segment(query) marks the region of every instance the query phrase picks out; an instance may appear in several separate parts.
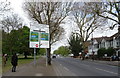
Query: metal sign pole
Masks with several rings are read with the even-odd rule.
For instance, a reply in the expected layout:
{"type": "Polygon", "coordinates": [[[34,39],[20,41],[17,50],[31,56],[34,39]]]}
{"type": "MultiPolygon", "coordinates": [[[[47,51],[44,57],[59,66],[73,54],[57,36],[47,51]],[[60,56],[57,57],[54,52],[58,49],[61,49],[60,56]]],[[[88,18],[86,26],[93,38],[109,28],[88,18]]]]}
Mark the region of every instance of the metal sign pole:
{"type": "MultiPolygon", "coordinates": [[[[34,24],[30,25],[30,39],[29,46],[30,48],[34,48],[34,66],[36,63],[36,48],[49,48],[49,25],[42,24],[38,24],[32,23],[34,24]],[[42,33],[41,34],[41,32],[42,32],[42,33]]],[[[49,59],[48,60],[48,55],[49,55],[47,51],[46,49],[46,67],[48,63],[47,63],[49,59]]]]}
{"type": "Polygon", "coordinates": [[[48,64],[47,62],[48,60],[47,48],[46,49],[46,67],[48,64]]]}
{"type": "Polygon", "coordinates": [[[34,48],[34,67],[36,64],[36,48],[34,48]]]}

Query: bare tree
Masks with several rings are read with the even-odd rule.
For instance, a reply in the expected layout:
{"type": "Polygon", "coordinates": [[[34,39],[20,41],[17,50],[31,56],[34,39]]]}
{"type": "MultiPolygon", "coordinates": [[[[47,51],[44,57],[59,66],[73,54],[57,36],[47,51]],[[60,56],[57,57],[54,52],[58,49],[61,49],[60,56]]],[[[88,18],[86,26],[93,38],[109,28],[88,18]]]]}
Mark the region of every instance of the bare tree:
{"type": "Polygon", "coordinates": [[[9,33],[11,30],[16,30],[22,27],[22,20],[17,14],[13,14],[10,16],[8,16],[2,20],[0,22],[2,25],[3,30],[9,33]]]}
{"type": "Polygon", "coordinates": [[[25,7],[24,7],[27,11],[29,15],[32,19],[36,21],[40,24],[45,24],[49,25],[50,35],[50,48],[46,50],[49,52],[47,52],[48,54],[48,64],[51,64],[50,57],[51,45],[60,39],[60,37],[64,31],[64,30],[60,25],[63,21],[68,15],[70,11],[71,5],[71,3],[67,2],[61,3],[63,2],[26,2],[25,5],[25,7]]]}
{"type": "Polygon", "coordinates": [[[83,49],[84,47],[84,42],[86,42],[90,36],[97,28],[106,24],[106,19],[104,19],[98,16],[93,12],[92,12],[90,8],[89,10],[89,5],[86,3],[85,3],[78,2],[74,4],[73,11],[74,9],[73,13],[72,13],[74,18],[73,19],[74,21],[77,25],[79,29],[79,31],[78,29],[81,39],[82,37],[83,49]]]}
{"type": "Polygon", "coordinates": [[[92,2],[87,4],[92,5],[96,6],[94,7],[95,8],[91,7],[90,6],[91,10],[93,10],[93,12],[97,14],[99,16],[103,18],[111,20],[115,22],[110,28],[112,29],[115,27],[113,26],[119,25],[120,28],[120,1],[118,0],[108,0],[110,1],[102,2],[100,6],[99,4],[100,4],[100,1],[98,5],[98,3],[92,2]]]}
{"type": "Polygon", "coordinates": [[[10,6],[10,2],[6,0],[4,1],[0,1],[0,15],[4,15],[6,11],[7,12],[11,10],[10,6]]]}
{"type": "MultiPolygon", "coordinates": [[[[10,3],[8,0],[2,1],[4,0],[0,1],[0,20],[3,20],[4,16],[8,15],[6,13],[11,10],[10,3]]],[[[0,23],[0,29],[2,32],[2,27],[0,23]]]]}

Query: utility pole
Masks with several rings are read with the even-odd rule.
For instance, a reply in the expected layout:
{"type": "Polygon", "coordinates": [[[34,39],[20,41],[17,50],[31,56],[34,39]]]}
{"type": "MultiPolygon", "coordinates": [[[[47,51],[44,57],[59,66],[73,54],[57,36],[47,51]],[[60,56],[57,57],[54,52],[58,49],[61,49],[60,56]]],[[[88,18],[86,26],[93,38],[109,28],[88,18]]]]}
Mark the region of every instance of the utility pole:
{"type": "Polygon", "coordinates": [[[92,29],[92,59],[94,62],[94,49],[93,51],[94,47],[93,38],[93,25],[91,29],[92,29]]]}

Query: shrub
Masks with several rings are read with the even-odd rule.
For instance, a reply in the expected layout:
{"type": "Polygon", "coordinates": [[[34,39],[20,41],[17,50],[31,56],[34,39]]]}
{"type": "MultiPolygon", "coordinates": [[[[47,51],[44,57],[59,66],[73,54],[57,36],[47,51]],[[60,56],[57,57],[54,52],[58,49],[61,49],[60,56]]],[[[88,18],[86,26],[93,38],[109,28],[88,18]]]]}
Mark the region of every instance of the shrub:
{"type": "Polygon", "coordinates": [[[106,51],[108,56],[113,56],[111,55],[115,54],[115,50],[114,49],[110,47],[111,48],[106,49],[108,50],[106,51]]]}
{"type": "Polygon", "coordinates": [[[105,53],[106,55],[107,51],[105,48],[100,48],[97,53],[99,55],[97,55],[99,58],[104,56],[105,53]]]}

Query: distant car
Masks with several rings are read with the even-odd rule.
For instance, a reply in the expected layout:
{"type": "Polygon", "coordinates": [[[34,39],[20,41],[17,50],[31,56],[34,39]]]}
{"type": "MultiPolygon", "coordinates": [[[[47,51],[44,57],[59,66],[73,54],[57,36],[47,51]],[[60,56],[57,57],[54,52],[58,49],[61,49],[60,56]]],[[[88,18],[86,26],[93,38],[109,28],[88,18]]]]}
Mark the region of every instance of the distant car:
{"type": "Polygon", "coordinates": [[[71,57],[75,56],[73,54],[69,54],[70,58],[71,57]]]}
{"type": "Polygon", "coordinates": [[[56,55],[53,55],[52,58],[56,58],[56,55]]]}

